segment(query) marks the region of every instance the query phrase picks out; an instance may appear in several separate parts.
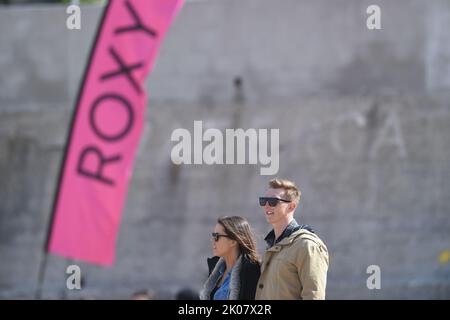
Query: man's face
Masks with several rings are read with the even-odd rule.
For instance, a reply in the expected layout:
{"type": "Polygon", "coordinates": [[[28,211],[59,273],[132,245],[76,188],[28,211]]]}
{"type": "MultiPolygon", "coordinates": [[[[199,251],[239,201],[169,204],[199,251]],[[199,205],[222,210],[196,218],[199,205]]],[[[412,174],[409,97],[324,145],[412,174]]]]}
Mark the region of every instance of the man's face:
{"type": "MultiPolygon", "coordinates": [[[[287,220],[289,215],[293,212],[290,206],[292,206],[292,202],[285,202],[279,201],[275,207],[271,207],[267,201],[263,207],[263,209],[267,222],[272,225],[282,222],[287,220]]],[[[264,197],[272,197],[280,199],[286,199],[284,194],[286,190],[282,189],[275,189],[269,188],[265,193],[264,197]]]]}

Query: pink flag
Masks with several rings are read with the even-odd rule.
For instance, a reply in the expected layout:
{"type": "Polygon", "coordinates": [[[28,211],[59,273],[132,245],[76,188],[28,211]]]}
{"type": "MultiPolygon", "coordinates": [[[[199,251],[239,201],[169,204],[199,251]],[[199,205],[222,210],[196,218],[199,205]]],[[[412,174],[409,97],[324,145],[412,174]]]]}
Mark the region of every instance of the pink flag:
{"type": "Polygon", "coordinates": [[[143,84],[154,63],[161,42],[172,20],[183,4],[183,0],[110,0],[104,12],[79,94],[61,171],[58,192],[54,202],[52,229],[48,241],[48,251],[65,257],[102,265],[112,265],[115,255],[115,244],[134,159],[144,121],[144,113],[147,99],[143,84]]]}

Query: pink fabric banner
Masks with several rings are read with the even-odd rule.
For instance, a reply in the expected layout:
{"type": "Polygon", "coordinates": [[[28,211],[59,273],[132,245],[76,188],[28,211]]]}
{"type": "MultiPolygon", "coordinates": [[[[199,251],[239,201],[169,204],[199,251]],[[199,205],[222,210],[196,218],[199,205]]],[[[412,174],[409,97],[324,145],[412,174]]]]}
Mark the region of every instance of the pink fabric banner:
{"type": "Polygon", "coordinates": [[[52,230],[47,243],[49,252],[69,258],[107,266],[114,263],[116,239],[136,151],[145,119],[144,114],[147,98],[143,84],[154,63],[159,46],[172,20],[183,4],[183,0],[110,0],[104,12],[81,88],[72,122],[53,210],[52,230]]]}

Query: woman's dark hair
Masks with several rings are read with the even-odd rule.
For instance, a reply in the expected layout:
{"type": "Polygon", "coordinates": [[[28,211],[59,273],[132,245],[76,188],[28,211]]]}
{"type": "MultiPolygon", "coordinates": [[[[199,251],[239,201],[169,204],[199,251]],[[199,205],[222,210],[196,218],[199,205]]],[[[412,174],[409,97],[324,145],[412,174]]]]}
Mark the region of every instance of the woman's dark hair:
{"type": "Polygon", "coordinates": [[[238,242],[241,254],[245,254],[252,262],[257,263],[260,261],[256,246],[256,242],[252,231],[250,226],[248,222],[245,218],[238,216],[224,216],[219,218],[217,222],[222,225],[225,230],[226,234],[230,236],[230,238],[238,242]]]}

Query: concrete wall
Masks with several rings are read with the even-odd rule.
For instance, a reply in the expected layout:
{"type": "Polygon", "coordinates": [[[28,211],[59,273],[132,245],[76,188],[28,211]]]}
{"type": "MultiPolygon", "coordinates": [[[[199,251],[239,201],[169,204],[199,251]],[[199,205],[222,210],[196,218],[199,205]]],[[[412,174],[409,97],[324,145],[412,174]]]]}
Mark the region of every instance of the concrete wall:
{"type": "MultiPolygon", "coordinates": [[[[102,268],[79,262],[85,282],[80,293],[65,290],[65,267],[72,262],[49,255],[43,293],[44,298],[127,298],[136,290],[153,289],[160,298],[171,298],[178,289],[188,286],[198,290],[206,276],[206,257],[210,255],[209,235],[219,214],[237,214],[247,217],[256,230],[261,251],[264,246],[262,239],[269,228],[257,203],[257,196],[264,192],[269,177],[260,175],[258,165],[176,166],[170,160],[172,130],[179,128],[193,129],[193,120],[203,120],[205,128],[280,128],[280,176],[292,179],[300,185],[303,195],[297,220],[313,225],[329,247],[331,260],[328,282],[328,299],[450,298],[450,266],[444,252],[450,249],[450,105],[450,6],[447,1],[377,1],[382,11],[382,30],[367,30],[365,9],[374,1],[230,0],[188,2],[169,31],[148,84],[149,98],[146,124],[135,165],[117,245],[117,260],[113,268],[102,268]],[[382,290],[368,290],[366,268],[374,264],[381,266],[382,290]],[[241,90],[233,84],[238,77],[243,81],[241,90]]],[[[101,11],[100,7],[82,6],[82,30],[70,31],[65,28],[65,7],[56,5],[0,7],[0,273],[0,298],[32,298],[35,289],[39,264],[69,120],[80,78],[101,11]]]]}

